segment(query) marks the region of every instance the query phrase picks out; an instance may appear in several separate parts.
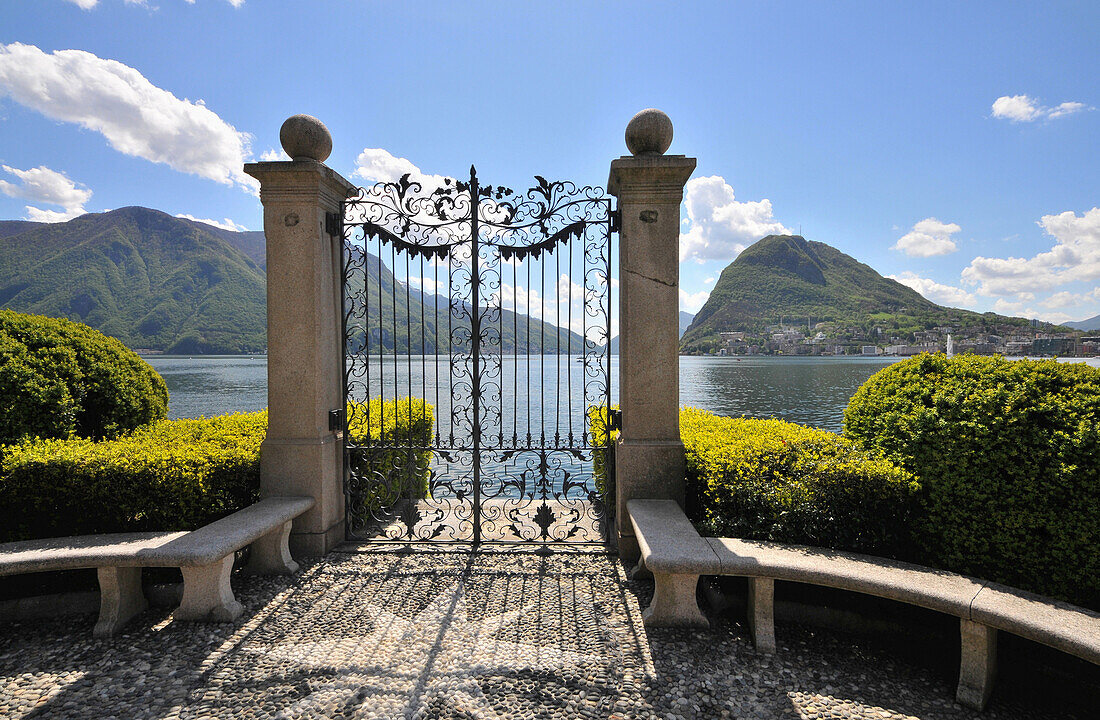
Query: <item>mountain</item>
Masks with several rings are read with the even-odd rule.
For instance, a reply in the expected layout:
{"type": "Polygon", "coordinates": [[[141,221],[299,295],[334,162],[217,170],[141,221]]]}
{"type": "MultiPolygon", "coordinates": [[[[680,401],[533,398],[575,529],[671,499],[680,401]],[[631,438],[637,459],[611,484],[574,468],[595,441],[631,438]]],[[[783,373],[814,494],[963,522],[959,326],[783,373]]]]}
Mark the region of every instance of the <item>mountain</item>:
{"type": "MultiPolygon", "coordinates": [[[[449,315],[450,298],[424,292],[395,278],[391,270],[374,255],[359,250],[352,260],[353,271],[349,283],[349,294],[360,308],[365,306],[370,319],[365,326],[361,319],[354,319],[349,334],[349,348],[352,352],[377,353],[407,352],[433,354],[438,349],[443,353],[462,351],[470,334],[470,302],[458,302],[449,315]]],[[[486,340],[485,353],[498,350],[504,354],[535,354],[563,352],[580,355],[584,348],[583,336],[539,319],[505,309],[483,309],[482,323],[486,340]]]]}
{"type": "Polygon", "coordinates": [[[227,241],[219,229],[145,208],[127,207],[103,213],[87,214],[67,222],[51,224],[7,222],[0,225],[0,240],[0,307],[80,321],[121,340],[126,346],[187,354],[253,352],[265,349],[265,274],[262,265],[248,255],[256,239],[250,234],[241,240],[242,249],[227,241]]]}
{"type": "Polygon", "coordinates": [[[1074,321],[1062,323],[1063,325],[1077,330],[1088,331],[1095,331],[1100,330],[1100,315],[1080,321],[1074,321]]]}
{"type": "Polygon", "coordinates": [[[679,335],[682,337],[685,332],[692,322],[694,318],[693,314],[683,311],[679,311],[679,335]]]}
{"type": "Polygon", "coordinates": [[[908,287],[884,277],[868,266],[824,243],[809,241],[798,235],[772,235],[764,238],[743,251],[722,273],[705,305],[696,315],[681,341],[683,352],[709,352],[720,345],[719,331],[740,331],[763,334],[767,326],[779,324],[782,320],[801,325],[824,323],[832,330],[858,329],[869,335],[877,326],[889,335],[902,336],[939,326],[971,329],[1029,325],[1029,320],[939,306],[908,287]]]}
{"type": "Polygon", "coordinates": [[[45,225],[42,223],[29,221],[11,220],[0,220],[0,239],[16,235],[31,229],[45,225]]]}
{"type": "Polygon", "coordinates": [[[228,230],[199,221],[183,220],[208,233],[220,238],[240,251],[266,272],[266,239],[263,231],[236,231],[228,230]]]}
{"type": "MultiPolygon", "coordinates": [[[[266,348],[266,242],[263,232],[235,232],[138,206],[84,216],[64,223],[48,224],[20,221],[0,221],[0,308],[77,320],[118,338],[129,347],[186,354],[258,352],[266,348]]],[[[351,347],[373,352],[435,352],[437,339],[442,352],[461,349],[448,347],[451,331],[457,339],[469,333],[469,303],[456,306],[455,317],[448,317],[449,299],[426,294],[395,279],[390,269],[374,255],[356,258],[361,272],[352,278],[351,291],[366,299],[373,319],[381,315],[381,333],[378,320],[371,320],[372,339],[368,346],[363,329],[352,329],[351,347]]],[[[583,348],[582,336],[549,323],[504,309],[491,315],[490,346],[513,352],[578,352],[583,348]]]]}

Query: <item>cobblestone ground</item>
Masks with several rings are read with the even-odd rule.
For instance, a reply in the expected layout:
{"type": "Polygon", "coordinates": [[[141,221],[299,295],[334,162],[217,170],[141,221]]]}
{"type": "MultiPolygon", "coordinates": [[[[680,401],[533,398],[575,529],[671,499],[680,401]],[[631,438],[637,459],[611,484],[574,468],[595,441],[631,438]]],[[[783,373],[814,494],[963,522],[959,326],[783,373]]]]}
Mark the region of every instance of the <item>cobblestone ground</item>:
{"type": "MultiPolygon", "coordinates": [[[[712,631],[644,630],[638,604],[647,602],[650,584],[629,582],[617,558],[596,554],[362,552],[332,554],[320,562],[306,562],[297,578],[238,578],[234,586],[247,611],[236,624],[172,623],[166,610],[152,610],[135,619],[118,638],[91,639],[92,617],[0,625],[0,718],[390,718],[911,718],[926,720],[980,717],[953,703],[953,680],[941,670],[911,665],[890,654],[871,649],[845,635],[781,624],[777,655],[758,655],[737,623],[717,618],[712,631]]],[[[1085,717],[1011,687],[999,690],[983,717],[989,720],[1085,717]]]]}

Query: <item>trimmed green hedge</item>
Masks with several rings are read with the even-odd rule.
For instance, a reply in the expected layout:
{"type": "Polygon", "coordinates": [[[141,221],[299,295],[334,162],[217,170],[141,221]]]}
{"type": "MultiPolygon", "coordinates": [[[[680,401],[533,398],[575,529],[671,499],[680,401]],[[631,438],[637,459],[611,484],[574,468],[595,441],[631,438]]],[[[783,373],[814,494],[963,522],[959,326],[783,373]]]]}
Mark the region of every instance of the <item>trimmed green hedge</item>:
{"type": "Polygon", "coordinates": [[[118,439],[97,442],[85,439],[29,439],[5,448],[0,463],[0,541],[34,538],[123,531],[193,529],[250,504],[257,498],[259,483],[259,449],[266,432],[267,414],[263,412],[228,415],[207,419],[163,421],[118,439]]]}
{"type": "MultiPolygon", "coordinates": [[[[587,412],[591,444],[596,448],[593,453],[593,472],[596,490],[605,503],[613,506],[615,499],[608,496],[614,485],[607,480],[608,469],[613,466],[614,458],[614,442],[618,435],[618,430],[610,430],[610,418],[607,406],[592,405],[587,412]]],[[[619,410],[619,405],[613,405],[612,410],[619,410]]]]}
{"type": "Polygon", "coordinates": [[[687,408],[680,412],[681,435],[686,449],[687,479],[687,511],[704,534],[802,544],[851,550],[895,558],[909,554],[910,544],[908,529],[918,487],[912,475],[878,454],[867,452],[837,434],[778,420],[721,417],[702,410],[687,408]]]}
{"type": "Polygon", "coordinates": [[[166,417],[168,396],[164,381],[148,364],[118,341],[80,323],[2,310],[0,314],[0,444],[14,442],[24,437],[67,438],[76,436],[95,439],[112,438],[166,417]]]}
{"type": "Polygon", "coordinates": [[[359,480],[351,489],[347,511],[356,523],[366,524],[391,508],[401,499],[422,499],[429,496],[430,467],[434,424],[434,407],[418,397],[383,401],[377,398],[366,403],[350,402],[347,407],[350,444],[358,446],[350,455],[351,470],[359,480]]]}
{"type": "MultiPolygon", "coordinates": [[[[876,453],[866,452],[840,435],[783,421],[722,417],[693,407],[680,410],[680,431],[686,450],[686,512],[704,535],[778,541],[852,550],[899,558],[910,552],[909,525],[919,487],[911,475],[876,453]]],[[[597,441],[607,440],[607,414],[603,408],[594,408],[589,414],[590,430],[597,441]]],[[[606,487],[605,460],[597,453],[595,465],[597,488],[606,487]]]]}
{"type": "Polygon", "coordinates": [[[845,433],[870,449],[879,450],[920,477],[923,511],[915,528],[922,561],[1092,607],[1100,607],[1100,371],[1080,363],[1064,364],[1053,361],[1006,360],[998,357],[923,355],[895,364],[875,374],[855,394],[845,414],[845,433]]]}
{"type": "MultiPolygon", "coordinates": [[[[95,441],[79,438],[65,440],[29,438],[0,450],[0,542],[34,538],[110,532],[194,529],[251,504],[258,498],[260,445],[267,431],[267,411],[161,422],[114,440],[95,441]]],[[[423,497],[427,495],[433,417],[431,405],[418,399],[349,404],[350,436],[357,442],[384,437],[410,449],[379,451],[358,457],[359,471],[370,478],[387,477],[392,484],[375,486],[360,499],[377,507],[398,497],[423,497]]]]}

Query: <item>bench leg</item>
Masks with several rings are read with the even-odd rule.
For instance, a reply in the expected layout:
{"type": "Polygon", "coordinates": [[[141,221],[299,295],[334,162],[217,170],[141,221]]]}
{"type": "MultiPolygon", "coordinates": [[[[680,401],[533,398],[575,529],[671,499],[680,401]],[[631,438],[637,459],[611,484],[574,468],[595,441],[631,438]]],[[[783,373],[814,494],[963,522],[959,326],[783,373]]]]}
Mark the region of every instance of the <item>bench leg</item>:
{"type": "Polygon", "coordinates": [[[700,610],[696,595],[699,575],[654,573],[654,593],[652,601],[643,613],[643,620],[646,625],[656,627],[692,627],[709,628],[709,622],[700,610]]]}
{"type": "Polygon", "coordinates": [[[300,566],[293,559],[289,550],[288,540],[292,527],[293,521],[288,521],[272,531],[253,542],[248,563],[245,569],[248,573],[259,574],[295,574],[300,566]]]}
{"type": "Polygon", "coordinates": [[[114,635],[132,618],[146,609],[148,605],[142,590],[140,567],[99,567],[98,572],[98,581],[100,589],[100,611],[98,620],[93,631],[94,637],[104,637],[114,635]]]}
{"type": "Polygon", "coordinates": [[[234,558],[232,553],[221,560],[206,566],[181,567],[184,581],[183,596],[179,607],[173,614],[173,618],[179,620],[200,620],[231,621],[237,618],[243,611],[242,605],[236,601],[231,588],[230,579],[234,558]]]}
{"type": "Polygon", "coordinates": [[[990,696],[996,671],[997,649],[997,629],[964,619],[960,619],[961,645],[960,675],[956,698],[958,703],[975,710],[983,710],[990,696]]]}
{"type": "Polygon", "coordinates": [[[755,577],[748,577],[748,602],[747,600],[749,630],[755,646],[758,651],[768,653],[774,653],[776,649],[776,644],[774,632],[774,582],[773,578],[755,577]]]}

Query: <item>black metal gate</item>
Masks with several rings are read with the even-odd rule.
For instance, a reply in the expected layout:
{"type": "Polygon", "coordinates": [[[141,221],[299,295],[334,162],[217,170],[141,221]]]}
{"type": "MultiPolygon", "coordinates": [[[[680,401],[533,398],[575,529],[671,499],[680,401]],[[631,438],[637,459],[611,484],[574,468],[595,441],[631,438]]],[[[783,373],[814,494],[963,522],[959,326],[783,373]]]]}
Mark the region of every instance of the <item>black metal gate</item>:
{"type": "Polygon", "coordinates": [[[612,205],[601,189],[543,180],[522,194],[500,186],[482,186],[472,166],[469,181],[410,177],[353,191],[343,206],[343,275],[346,414],[345,425],[345,487],[349,537],[406,541],[569,543],[604,542],[610,513],[613,475],[605,419],[611,403],[610,362],[612,205]]]}

